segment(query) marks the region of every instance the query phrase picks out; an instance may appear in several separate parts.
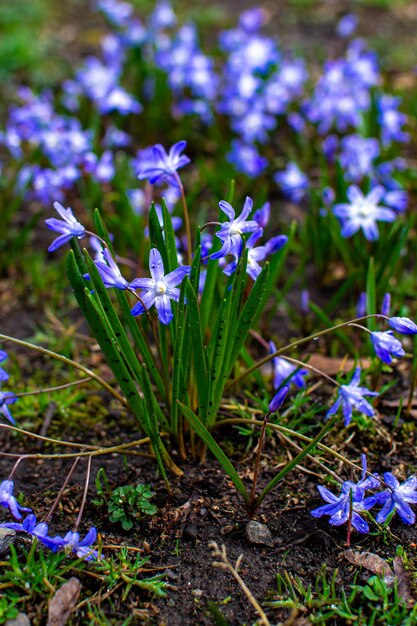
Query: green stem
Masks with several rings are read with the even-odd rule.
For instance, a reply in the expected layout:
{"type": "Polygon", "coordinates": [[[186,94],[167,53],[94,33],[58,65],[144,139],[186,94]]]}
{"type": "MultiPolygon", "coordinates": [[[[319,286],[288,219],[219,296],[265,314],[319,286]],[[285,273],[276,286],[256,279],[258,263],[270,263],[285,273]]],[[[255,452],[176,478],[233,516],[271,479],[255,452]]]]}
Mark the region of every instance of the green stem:
{"type": "Polygon", "coordinates": [[[387,317],[379,314],[365,316],[344,322],[327,329],[315,333],[291,343],[270,354],[257,362],[227,384],[226,389],[231,387],[251,373],[281,354],[307,342],[334,331],[360,321],[371,318],[377,318],[388,319],[387,317]]]}
{"type": "Polygon", "coordinates": [[[103,379],[92,371],[73,360],[54,352],[26,341],[22,340],[2,334],[0,334],[0,340],[6,341],[10,341],[18,345],[20,345],[26,348],[34,350],[52,358],[54,358],[69,366],[84,372],[88,376],[96,381],[122,404],[127,407],[129,403],[103,379]]]}

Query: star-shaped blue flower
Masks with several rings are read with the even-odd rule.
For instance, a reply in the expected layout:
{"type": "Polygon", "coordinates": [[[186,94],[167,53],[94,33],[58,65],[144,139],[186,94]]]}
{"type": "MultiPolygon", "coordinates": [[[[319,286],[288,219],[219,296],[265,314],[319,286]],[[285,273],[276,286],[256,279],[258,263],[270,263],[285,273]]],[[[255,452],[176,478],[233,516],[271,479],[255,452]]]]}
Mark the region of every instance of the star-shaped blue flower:
{"type": "MultiPolygon", "coordinates": [[[[102,258],[105,260],[96,259],[94,262],[103,281],[104,286],[107,288],[115,288],[123,290],[127,289],[129,285],[128,281],[123,277],[117,265],[113,259],[108,249],[104,248],[102,251],[102,258]]],[[[84,278],[90,281],[90,275],[85,273],[84,278]]]]}
{"type": "Polygon", "coordinates": [[[154,247],[150,253],[150,271],[152,278],[139,278],[135,279],[130,283],[129,287],[133,289],[139,288],[143,290],[140,296],[142,302],[138,302],[131,310],[132,316],[137,316],[142,314],[154,305],[157,311],[160,322],[164,324],[169,324],[173,318],[170,300],[179,301],[180,291],[178,287],[186,276],[190,275],[191,269],[189,266],[181,266],[164,276],[164,268],[162,258],[158,250],[154,247]]]}
{"type": "Polygon", "coordinates": [[[9,509],[12,515],[17,519],[22,519],[22,515],[21,512],[30,512],[31,509],[23,507],[19,505],[16,499],[13,495],[14,483],[12,480],[6,480],[1,482],[0,487],[0,505],[4,507],[9,509]]]}
{"type": "Polygon", "coordinates": [[[378,396],[378,393],[370,390],[364,387],[359,386],[361,374],[361,369],[357,366],[351,381],[348,385],[340,385],[339,396],[336,401],[328,411],[326,417],[327,418],[336,413],[341,405],[343,408],[343,414],[346,426],[351,422],[353,408],[364,414],[370,417],[374,417],[374,410],[370,403],[366,400],[364,396],[378,396]]]}
{"type": "Polygon", "coordinates": [[[415,514],[411,509],[410,504],[417,504],[417,476],[410,476],[404,483],[400,484],[396,477],[392,473],[388,472],[384,474],[384,481],[389,488],[377,494],[377,504],[383,504],[383,507],[376,517],[378,523],[384,523],[393,511],[397,511],[402,521],[406,524],[413,524],[415,521],[415,514]]]}
{"type": "Polygon", "coordinates": [[[52,252],[69,241],[74,237],[81,238],[85,235],[85,228],[75,218],[71,209],[69,208],[65,209],[60,203],[55,202],[54,207],[63,220],[52,218],[45,220],[45,222],[49,229],[56,232],[61,233],[61,235],[49,246],[48,251],[52,252]]]}
{"type": "Polygon", "coordinates": [[[70,531],[67,533],[63,539],[64,542],[63,547],[66,552],[75,552],[79,558],[83,558],[88,561],[90,561],[98,558],[98,552],[90,547],[96,542],[97,534],[96,528],[92,527],[88,532],[83,539],[80,539],[79,533],[70,531]]]}
{"type": "MultiPolygon", "coordinates": [[[[0,368],[0,382],[3,382],[9,379],[9,375],[1,366],[0,368]]],[[[0,350],[0,363],[3,363],[6,359],[7,361],[8,356],[6,352],[2,350],[0,350]]]]}
{"type": "Polygon", "coordinates": [[[381,332],[375,331],[371,333],[371,340],[377,356],[384,362],[388,364],[392,363],[392,355],[399,358],[404,356],[405,352],[401,343],[398,339],[393,336],[393,331],[389,331],[381,332]]]}
{"type": "Polygon", "coordinates": [[[48,524],[44,522],[38,523],[35,514],[29,514],[22,523],[18,523],[14,522],[1,524],[0,526],[3,527],[12,529],[18,532],[23,532],[31,536],[36,538],[49,549],[55,551],[63,546],[65,542],[61,537],[50,537],[48,534],[48,524]]]}
{"type": "Polygon", "coordinates": [[[15,421],[8,407],[8,405],[16,402],[17,400],[16,396],[11,392],[4,392],[0,391],[0,412],[10,423],[14,425],[15,421]]]}
{"type": "MultiPolygon", "coordinates": [[[[301,388],[305,386],[305,382],[304,377],[308,374],[308,370],[299,368],[285,359],[278,356],[272,359],[274,371],[274,379],[273,381],[274,389],[279,389],[285,381],[289,384],[295,384],[297,387],[301,388]]],[[[276,353],[277,348],[274,342],[270,341],[269,344],[271,354],[276,353]]]]}
{"type": "Polygon", "coordinates": [[[380,484],[379,478],[372,476],[366,476],[367,467],[365,455],[362,455],[362,464],[363,468],[361,480],[356,483],[349,481],[345,481],[342,485],[341,494],[337,496],[323,486],[317,486],[321,496],[327,503],[310,512],[313,517],[319,518],[325,515],[330,515],[329,524],[338,526],[346,523],[351,516],[352,526],[359,532],[363,534],[369,532],[369,524],[361,517],[360,513],[373,507],[377,502],[378,495],[370,496],[365,498],[365,494],[366,490],[377,488],[380,484]]]}
{"type": "Polygon", "coordinates": [[[223,242],[221,249],[211,255],[210,259],[219,259],[229,254],[237,257],[241,256],[243,248],[243,234],[257,231],[259,227],[258,223],[254,220],[246,220],[253,208],[253,203],[250,197],[246,197],[243,209],[239,217],[235,218],[235,211],[231,205],[225,201],[221,201],[219,204],[220,209],[226,214],[229,220],[221,224],[220,230],[216,232],[216,236],[223,242]]]}
{"type": "Polygon", "coordinates": [[[154,145],[152,149],[152,155],[144,167],[140,172],[138,176],[140,180],[149,179],[151,184],[158,184],[162,182],[166,182],[178,187],[178,177],[177,170],[190,163],[190,159],[185,155],[181,155],[187,144],[184,140],[174,144],[167,153],[164,147],[160,144],[154,145]]]}

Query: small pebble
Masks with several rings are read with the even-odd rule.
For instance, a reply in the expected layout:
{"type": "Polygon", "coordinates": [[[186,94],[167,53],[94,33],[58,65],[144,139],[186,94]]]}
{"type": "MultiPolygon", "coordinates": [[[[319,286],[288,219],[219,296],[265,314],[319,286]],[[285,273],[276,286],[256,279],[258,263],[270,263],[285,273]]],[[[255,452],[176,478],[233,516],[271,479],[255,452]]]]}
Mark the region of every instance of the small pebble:
{"type": "Polygon", "coordinates": [[[31,623],[27,615],[23,613],[19,613],[17,617],[13,619],[7,620],[4,625],[5,626],[31,626],[31,623]]]}
{"type": "Polygon", "coordinates": [[[0,528],[0,554],[7,552],[9,549],[10,545],[14,544],[16,537],[16,533],[13,529],[5,528],[0,528]]]}
{"type": "Polygon", "coordinates": [[[263,523],[252,520],[246,525],[245,533],[246,537],[249,543],[265,545],[269,547],[274,547],[274,541],[271,533],[268,527],[263,523]]]}
{"type": "Polygon", "coordinates": [[[199,589],[195,589],[191,591],[191,594],[195,597],[199,598],[202,597],[203,593],[204,593],[203,590],[199,589]]]}

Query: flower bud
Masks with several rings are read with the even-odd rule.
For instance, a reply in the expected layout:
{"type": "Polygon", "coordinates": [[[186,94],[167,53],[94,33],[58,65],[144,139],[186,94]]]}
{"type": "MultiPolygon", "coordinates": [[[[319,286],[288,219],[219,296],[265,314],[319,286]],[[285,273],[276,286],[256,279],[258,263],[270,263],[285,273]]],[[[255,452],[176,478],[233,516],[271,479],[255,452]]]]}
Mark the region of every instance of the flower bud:
{"type": "Polygon", "coordinates": [[[389,319],[389,325],[397,332],[403,334],[407,334],[412,335],[417,334],[417,325],[413,321],[408,318],[404,317],[393,317],[389,319]]]}
{"type": "Polygon", "coordinates": [[[289,386],[286,386],[282,388],[275,394],[269,405],[269,412],[273,413],[274,412],[278,411],[282,405],[286,397],[289,390],[289,386]]]}

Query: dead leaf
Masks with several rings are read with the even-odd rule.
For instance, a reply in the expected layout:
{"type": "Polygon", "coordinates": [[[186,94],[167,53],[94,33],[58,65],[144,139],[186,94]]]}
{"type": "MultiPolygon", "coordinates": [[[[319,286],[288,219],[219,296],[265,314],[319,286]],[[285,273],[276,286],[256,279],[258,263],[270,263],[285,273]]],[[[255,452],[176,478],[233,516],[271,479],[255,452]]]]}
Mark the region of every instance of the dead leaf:
{"type": "Polygon", "coordinates": [[[48,618],[47,626],[64,626],[73,610],[81,591],[81,583],[77,578],[72,577],[57,591],[49,603],[48,618]]]}
{"type": "Polygon", "coordinates": [[[410,589],[411,575],[404,567],[404,562],[400,556],[395,556],[393,562],[393,566],[394,572],[397,577],[397,583],[398,593],[408,605],[414,601],[413,600],[410,589]]]}
{"type": "Polygon", "coordinates": [[[364,567],[383,579],[386,584],[391,585],[394,583],[395,575],[391,568],[385,559],[371,552],[356,552],[350,549],[343,552],[342,555],[353,564],[364,567]]]}
{"type": "MultiPolygon", "coordinates": [[[[353,370],[357,363],[355,360],[351,359],[332,357],[326,357],[325,355],[317,354],[312,354],[307,363],[329,375],[335,375],[340,372],[348,373],[353,370]]],[[[371,361],[368,359],[361,359],[361,366],[365,369],[370,366],[371,361]]]]}

